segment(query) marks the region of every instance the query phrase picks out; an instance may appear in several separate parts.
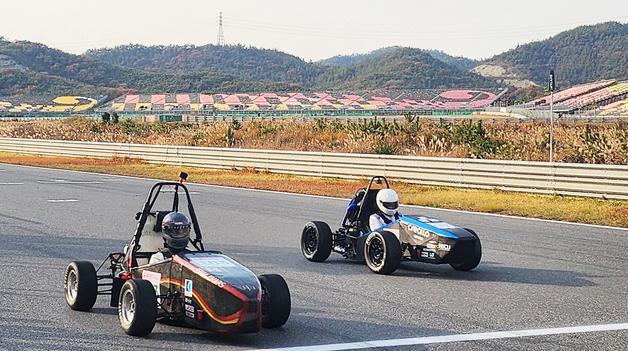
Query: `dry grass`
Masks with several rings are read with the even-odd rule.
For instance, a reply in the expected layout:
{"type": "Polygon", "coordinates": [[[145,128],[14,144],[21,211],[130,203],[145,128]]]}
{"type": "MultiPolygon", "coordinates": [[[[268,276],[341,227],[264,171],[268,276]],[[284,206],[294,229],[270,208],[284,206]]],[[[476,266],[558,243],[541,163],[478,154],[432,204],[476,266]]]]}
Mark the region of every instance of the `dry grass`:
{"type": "MultiPolygon", "coordinates": [[[[116,125],[105,125],[96,120],[74,118],[58,121],[12,122],[0,123],[0,136],[46,139],[207,146],[284,150],[393,154],[448,157],[461,157],[541,161],[547,160],[549,152],[549,125],[545,122],[506,123],[500,122],[471,122],[458,121],[449,123],[421,120],[410,116],[401,122],[384,123],[378,120],[363,122],[344,122],[318,120],[307,122],[290,121],[278,122],[213,123],[209,124],[167,123],[146,124],[125,120],[116,125]]],[[[559,162],[628,164],[628,123],[600,124],[576,123],[562,124],[558,123],[555,129],[555,159],[559,162]]]]}
{"type": "MultiPolygon", "coordinates": [[[[452,188],[435,188],[395,182],[394,186],[400,194],[402,203],[425,206],[504,214],[605,225],[628,227],[628,202],[569,197],[548,196],[509,192],[482,190],[467,190],[452,188]]],[[[356,189],[365,185],[365,181],[357,181],[274,174],[249,170],[239,171],[217,171],[198,168],[185,168],[190,174],[190,182],[239,187],[349,198],[356,189]]],[[[47,157],[4,153],[0,153],[0,162],[4,163],[39,166],[102,173],[144,177],[158,179],[173,179],[181,169],[177,167],[149,164],[140,161],[127,159],[97,159],[58,157],[47,157]]]]}

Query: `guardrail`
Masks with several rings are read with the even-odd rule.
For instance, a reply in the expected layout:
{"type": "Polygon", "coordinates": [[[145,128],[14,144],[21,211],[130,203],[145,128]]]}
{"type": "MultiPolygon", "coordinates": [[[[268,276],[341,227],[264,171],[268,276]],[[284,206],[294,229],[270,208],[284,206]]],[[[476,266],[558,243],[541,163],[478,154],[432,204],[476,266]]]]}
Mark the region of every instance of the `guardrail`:
{"type": "Polygon", "coordinates": [[[0,138],[0,151],[30,154],[98,158],[125,157],[141,159],[150,163],[217,169],[236,169],[251,168],[270,172],[301,175],[347,178],[363,178],[375,175],[383,175],[400,181],[428,185],[483,189],[498,189],[502,190],[593,197],[628,200],[628,165],[567,164],[563,163],[423,157],[381,155],[263,150],[181,146],[47,140],[8,138],[0,138]]]}

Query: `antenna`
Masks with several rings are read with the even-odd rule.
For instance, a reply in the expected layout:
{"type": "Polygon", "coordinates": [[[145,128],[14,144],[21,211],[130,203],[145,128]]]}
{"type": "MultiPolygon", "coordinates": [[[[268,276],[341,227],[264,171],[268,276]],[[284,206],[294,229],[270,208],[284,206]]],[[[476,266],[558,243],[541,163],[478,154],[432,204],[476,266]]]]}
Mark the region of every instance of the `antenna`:
{"type": "Polygon", "coordinates": [[[223,21],[222,12],[219,12],[219,24],[217,40],[217,45],[219,46],[223,46],[225,45],[225,41],[223,29],[223,21]]]}

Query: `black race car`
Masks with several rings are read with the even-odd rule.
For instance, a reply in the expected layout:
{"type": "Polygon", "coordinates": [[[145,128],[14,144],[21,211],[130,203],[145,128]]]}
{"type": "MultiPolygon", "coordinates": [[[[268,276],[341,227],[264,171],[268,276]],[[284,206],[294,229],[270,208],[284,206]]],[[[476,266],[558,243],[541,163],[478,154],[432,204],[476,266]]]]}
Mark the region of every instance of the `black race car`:
{"type": "Polygon", "coordinates": [[[415,261],[437,264],[450,264],[454,269],[464,271],[472,270],[480,263],[482,252],[480,239],[473,230],[452,225],[436,219],[422,216],[402,215],[397,219],[386,225],[373,231],[368,228],[369,217],[377,211],[375,199],[379,189],[373,188],[373,184],[379,184],[389,188],[388,181],[383,177],[373,177],[365,188],[359,189],[350,201],[340,228],[333,233],[327,223],[316,221],[307,223],[302,232],[301,239],[301,250],[306,259],[317,262],[325,261],[333,250],[348,259],[366,261],[367,266],[375,273],[390,274],[398,268],[402,260],[415,261]]]}
{"type": "Polygon", "coordinates": [[[152,187],[142,211],[136,214],[138,224],[134,235],[122,252],[111,253],[96,270],[92,262],[76,261],[69,264],[64,279],[65,300],[71,309],[81,311],[91,310],[98,295],[110,295],[110,305],[117,308],[121,326],[127,334],[141,336],[149,334],[157,321],[161,321],[185,325],[219,333],[251,333],[260,331],[261,327],[276,328],[285,324],[289,318],[291,307],[290,292],[284,279],[277,274],[254,275],[251,271],[234,260],[218,251],[204,250],[201,232],[187,187],[182,183],[188,176],[182,172],[180,182],[159,182],[152,187]],[[179,211],[179,192],[184,193],[194,236],[186,249],[159,262],[149,264],[150,258],[165,246],[161,233],[161,222],[166,214],[179,211]],[[164,211],[154,211],[153,208],[161,192],[173,192],[172,206],[164,211]]]}

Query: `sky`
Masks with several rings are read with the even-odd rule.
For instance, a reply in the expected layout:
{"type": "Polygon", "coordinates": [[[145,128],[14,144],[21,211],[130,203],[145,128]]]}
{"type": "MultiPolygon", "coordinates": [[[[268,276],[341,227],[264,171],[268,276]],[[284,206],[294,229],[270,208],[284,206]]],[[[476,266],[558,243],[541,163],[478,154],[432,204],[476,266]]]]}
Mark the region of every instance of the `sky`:
{"type": "Polygon", "coordinates": [[[545,39],[562,31],[579,26],[614,20],[624,23],[628,22],[628,1],[610,0],[528,0],[520,1],[498,0],[434,0],[430,1],[390,0],[385,1],[327,0],[292,1],[278,0],[235,0],[215,1],[169,0],[114,0],[104,1],[82,0],[4,0],[0,6],[0,35],[10,40],[26,40],[38,42],[69,52],[79,54],[91,48],[112,47],[129,43],[149,45],[189,44],[202,45],[217,42],[219,12],[223,12],[224,34],[227,44],[240,44],[283,51],[308,60],[317,60],[341,54],[363,53],[379,48],[393,45],[442,50],[450,54],[477,59],[487,58],[528,42],[545,39]]]}

